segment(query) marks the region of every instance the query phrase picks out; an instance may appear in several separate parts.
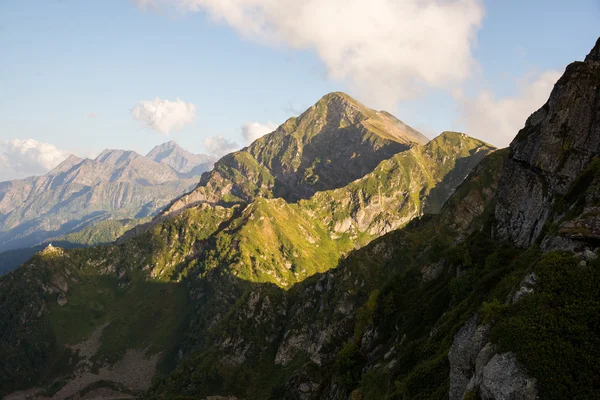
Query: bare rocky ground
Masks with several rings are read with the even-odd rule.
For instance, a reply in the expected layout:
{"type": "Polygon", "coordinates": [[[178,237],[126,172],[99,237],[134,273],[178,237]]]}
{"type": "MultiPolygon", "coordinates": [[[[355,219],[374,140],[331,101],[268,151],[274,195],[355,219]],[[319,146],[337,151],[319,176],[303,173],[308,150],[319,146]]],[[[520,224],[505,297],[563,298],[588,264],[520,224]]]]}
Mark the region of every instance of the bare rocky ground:
{"type": "Polygon", "coordinates": [[[112,382],[121,385],[131,392],[145,391],[150,387],[152,378],[156,373],[156,367],[160,354],[147,355],[145,350],[129,349],[123,358],[113,365],[106,365],[100,368],[97,373],[92,372],[92,363],[90,359],[96,354],[100,347],[100,340],[103,330],[108,326],[108,322],[94,331],[87,340],[74,345],[66,345],[70,349],[78,352],[81,359],[77,365],[73,377],[52,397],[43,396],[43,388],[35,388],[12,393],[3,399],[8,400],[72,400],[121,399],[136,398],[128,393],[105,387],[100,387],[89,391],[82,396],[80,392],[92,384],[102,381],[112,382]]]}

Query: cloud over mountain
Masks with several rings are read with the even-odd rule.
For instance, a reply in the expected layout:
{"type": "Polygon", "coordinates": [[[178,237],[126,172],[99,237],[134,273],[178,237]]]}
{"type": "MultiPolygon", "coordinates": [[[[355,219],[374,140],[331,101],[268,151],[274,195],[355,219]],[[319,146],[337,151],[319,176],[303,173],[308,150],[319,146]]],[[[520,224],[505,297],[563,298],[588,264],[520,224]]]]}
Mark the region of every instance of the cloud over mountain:
{"type": "Polygon", "coordinates": [[[241,132],[243,137],[245,141],[249,144],[253,142],[257,139],[273,131],[277,128],[277,125],[271,122],[264,124],[257,122],[251,122],[244,124],[241,128],[241,132]]]}
{"type": "Polygon", "coordinates": [[[240,145],[233,141],[227,139],[222,136],[216,135],[218,136],[210,136],[205,138],[203,142],[205,147],[209,153],[214,155],[221,156],[239,149],[240,145]]]}
{"type": "MultiPolygon", "coordinates": [[[[244,38],[268,45],[314,52],[322,62],[330,79],[343,83],[363,101],[374,108],[395,109],[399,101],[412,99],[432,90],[440,90],[454,96],[458,111],[457,120],[467,132],[501,146],[506,146],[522,126],[524,119],[544,102],[559,75],[557,71],[547,71],[519,82],[515,95],[501,98],[491,90],[481,90],[472,95],[465,95],[467,88],[475,84],[479,66],[473,55],[477,32],[482,24],[486,9],[482,0],[345,0],[291,0],[283,1],[259,0],[133,0],[142,8],[189,13],[193,12],[204,13],[214,21],[229,26],[244,38]]],[[[243,138],[248,142],[265,130],[256,125],[245,125],[242,129],[243,138]]]]}
{"type": "Polygon", "coordinates": [[[51,144],[42,142],[32,139],[16,139],[7,141],[0,141],[0,181],[22,178],[33,175],[40,175],[44,174],[64,160],[69,156],[69,152],[59,149],[51,144]]]}
{"type": "Polygon", "coordinates": [[[153,100],[147,100],[138,102],[131,112],[133,118],[141,122],[150,128],[162,134],[168,135],[173,131],[182,129],[184,126],[193,122],[196,116],[196,108],[194,104],[185,102],[179,98],[174,101],[159,99],[158,97],[153,100]]]}
{"type": "Polygon", "coordinates": [[[282,1],[260,0],[136,0],[141,7],[160,7],[167,9],[173,5],[182,12],[205,12],[214,20],[228,25],[244,37],[265,44],[314,51],[322,61],[330,78],[346,83],[370,104],[379,105],[393,104],[398,100],[411,98],[428,88],[448,88],[460,83],[470,76],[474,62],[471,50],[484,14],[483,3],[478,0],[370,0],[294,0],[282,1]]]}
{"type": "Polygon", "coordinates": [[[526,79],[522,79],[519,83],[515,95],[499,98],[492,92],[488,90],[482,90],[476,96],[470,97],[458,92],[455,97],[458,103],[460,111],[459,121],[465,126],[467,131],[482,139],[501,147],[507,146],[523,126],[528,116],[546,102],[554,85],[561,75],[558,71],[550,70],[539,74],[530,76],[526,79]]]}

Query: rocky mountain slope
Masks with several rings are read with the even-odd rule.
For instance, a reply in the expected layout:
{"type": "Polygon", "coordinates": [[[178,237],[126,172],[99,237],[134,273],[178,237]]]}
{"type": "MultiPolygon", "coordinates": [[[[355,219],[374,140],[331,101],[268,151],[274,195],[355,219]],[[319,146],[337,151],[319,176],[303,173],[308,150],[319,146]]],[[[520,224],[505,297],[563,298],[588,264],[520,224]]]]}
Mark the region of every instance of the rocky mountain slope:
{"type": "Polygon", "coordinates": [[[47,239],[60,236],[109,218],[147,217],[166,205],[171,199],[186,191],[196,183],[201,173],[209,169],[211,160],[206,156],[191,155],[172,142],[154,148],[146,158],[132,151],[106,150],[93,160],[71,156],[45,176],[35,177],[0,183],[0,251],[35,245],[47,239]]]}
{"type": "MultiPolygon", "coordinates": [[[[492,151],[493,147],[460,133],[446,132],[424,146],[416,145],[385,160],[361,178],[342,188],[320,192],[308,199],[291,204],[280,198],[258,198],[251,202],[226,207],[205,203],[189,208],[172,219],[164,219],[149,230],[117,245],[65,252],[55,248],[46,249],[23,267],[4,278],[3,299],[11,299],[7,312],[25,301],[38,310],[24,319],[31,322],[15,328],[7,317],[6,343],[25,335],[35,342],[40,329],[58,342],[44,340],[42,353],[23,354],[13,341],[2,356],[19,366],[19,373],[12,371],[4,382],[26,386],[39,382],[55,387],[58,396],[84,389],[87,382],[104,380],[129,351],[147,350],[142,358],[158,369],[172,367],[172,349],[165,347],[168,342],[183,343],[183,338],[175,337],[177,330],[148,335],[140,333],[140,321],[150,321],[153,307],[149,298],[137,298],[142,291],[164,293],[164,302],[177,301],[188,290],[180,282],[191,282],[206,276],[208,286],[213,287],[212,277],[219,271],[227,279],[243,282],[271,282],[281,287],[289,287],[311,275],[335,267],[342,255],[384,233],[403,225],[426,210],[438,211],[441,204],[479,161],[492,151]],[[69,349],[94,336],[97,350],[92,356],[80,359],[69,349]],[[128,307],[129,319],[121,321],[111,310],[129,306],[129,302],[143,302],[148,306],[133,310],[128,307]],[[64,367],[79,377],[66,379],[57,364],[67,358],[71,360],[64,367]],[[41,284],[45,288],[28,291],[26,298],[11,291],[41,284]],[[128,332],[137,344],[131,349],[119,332],[128,332]],[[106,345],[120,348],[108,358],[104,357],[106,345]],[[384,186],[375,184],[384,174],[387,179],[384,186]],[[155,358],[158,351],[164,356],[155,358]],[[116,336],[109,332],[116,328],[116,336]]],[[[189,302],[184,314],[175,314],[169,323],[177,327],[195,316],[189,302]]],[[[223,311],[220,296],[209,296],[207,303],[217,305],[211,312],[223,311]]],[[[148,388],[128,384],[112,379],[113,383],[135,390],[148,388]]],[[[228,284],[217,290],[239,290],[228,284]]]]}
{"type": "Polygon", "coordinates": [[[600,136],[600,103],[595,100],[600,94],[599,41],[585,61],[570,65],[541,110],[533,114],[507,151],[497,152],[483,160],[444,206],[440,214],[421,219],[400,230],[393,231],[342,260],[337,268],[305,280],[286,291],[242,280],[227,279],[218,268],[191,282],[190,294],[197,304],[181,351],[186,355],[173,373],[153,385],[150,396],[186,396],[233,395],[239,398],[332,399],[432,398],[469,399],[588,399],[600,397],[600,319],[600,267],[595,209],[597,201],[597,175],[600,150],[594,144],[600,136]]]}
{"type": "Polygon", "coordinates": [[[203,175],[198,188],[174,202],[163,214],[172,215],[186,208],[200,203],[225,204],[248,202],[257,197],[271,198],[276,197],[291,201],[308,198],[317,192],[342,187],[372,171],[381,161],[416,145],[427,143],[428,139],[387,112],[371,110],[344,93],[331,93],[324,97],[298,117],[291,118],[271,133],[253,142],[249,147],[228,155],[219,160],[211,172],[203,175]]]}
{"type": "MultiPolygon", "coordinates": [[[[117,397],[144,391],[147,398],[319,399],[592,399],[600,396],[600,294],[600,266],[595,209],[598,196],[597,173],[600,150],[593,145],[600,134],[600,84],[600,39],[585,61],[570,65],[541,110],[533,114],[507,150],[492,152],[471,170],[461,160],[490,153],[484,144],[459,134],[445,134],[428,146],[416,147],[382,161],[362,178],[290,204],[284,198],[256,198],[256,193],[277,197],[268,184],[244,201],[208,201],[200,196],[171,218],[163,218],[150,229],[118,244],[80,250],[47,249],[24,266],[0,280],[0,385],[9,394],[9,398],[117,397]],[[393,197],[420,210],[434,209],[449,196],[436,192],[447,187],[452,194],[437,213],[425,215],[343,256],[337,263],[324,256],[339,235],[355,235],[382,232],[375,213],[365,212],[393,197]],[[303,257],[299,250],[307,250],[305,261],[334,266],[289,286],[268,273],[255,274],[263,264],[278,265],[280,271],[293,270],[295,258],[303,257]],[[446,145],[465,152],[445,167],[446,145]],[[425,183],[422,198],[409,173],[421,164],[417,182],[425,183]],[[380,193],[378,181],[385,178],[396,193],[380,193]],[[440,164],[434,180],[425,172],[440,164]],[[466,179],[453,172],[463,166],[466,179]],[[320,226],[305,219],[313,213],[320,226]],[[234,257],[246,251],[249,260],[234,257]],[[276,249],[287,258],[276,260],[276,249]],[[276,245],[267,248],[261,239],[276,245]]],[[[245,181],[235,172],[238,181],[214,186],[220,194],[245,181]]]]}
{"type": "MultiPolygon", "coordinates": [[[[291,204],[282,199],[258,198],[249,204],[237,205],[234,217],[221,225],[221,229],[210,238],[216,243],[216,248],[206,255],[194,254],[193,265],[227,266],[227,272],[239,278],[255,282],[271,282],[285,288],[314,274],[335,267],[341,255],[366,244],[375,238],[404,225],[428,208],[433,212],[440,212],[436,201],[445,201],[456,187],[479,161],[493,150],[491,146],[460,133],[446,132],[426,145],[414,147],[380,163],[372,172],[342,188],[318,193],[309,199],[291,204]]],[[[174,272],[167,264],[165,270],[155,269],[155,274],[169,276],[174,272]]]]}

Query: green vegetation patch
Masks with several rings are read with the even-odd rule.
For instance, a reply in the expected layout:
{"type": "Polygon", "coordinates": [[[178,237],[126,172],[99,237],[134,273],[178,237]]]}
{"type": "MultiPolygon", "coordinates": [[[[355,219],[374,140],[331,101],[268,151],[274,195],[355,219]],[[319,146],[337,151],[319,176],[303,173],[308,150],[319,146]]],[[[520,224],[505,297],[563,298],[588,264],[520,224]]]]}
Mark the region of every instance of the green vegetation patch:
{"type": "Polygon", "coordinates": [[[99,339],[99,349],[93,359],[98,367],[105,363],[112,364],[122,358],[128,349],[148,349],[150,353],[158,353],[168,350],[177,331],[184,318],[186,307],[186,293],[183,284],[146,281],[138,277],[119,279],[112,276],[89,275],[80,277],[81,283],[71,286],[67,295],[68,303],[61,307],[55,302],[55,295],[48,299],[49,311],[47,315],[58,341],[59,348],[67,343],[73,345],[89,338],[94,331],[104,328],[99,339]]]}
{"type": "Polygon", "coordinates": [[[541,398],[548,399],[586,399],[597,398],[600,391],[600,262],[585,266],[579,265],[579,260],[568,254],[550,253],[543,256],[534,269],[539,278],[533,293],[523,297],[515,306],[500,308],[493,332],[493,337],[503,351],[513,351],[531,375],[537,379],[541,398]]]}

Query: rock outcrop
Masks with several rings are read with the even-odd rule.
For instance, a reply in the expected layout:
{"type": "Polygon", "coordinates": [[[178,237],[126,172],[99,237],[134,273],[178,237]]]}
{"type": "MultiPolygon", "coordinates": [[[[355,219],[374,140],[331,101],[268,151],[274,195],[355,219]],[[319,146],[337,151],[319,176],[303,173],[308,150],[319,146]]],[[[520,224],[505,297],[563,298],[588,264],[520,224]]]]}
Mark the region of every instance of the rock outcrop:
{"type": "MultiPolygon", "coordinates": [[[[598,158],[600,154],[600,38],[584,62],[576,62],[568,66],[564,74],[556,84],[547,103],[531,116],[510,146],[510,153],[504,164],[496,196],[493,231],[496,238],[509,241],[524,249],[539,243],[544,251],[561,250],[576,252],[581,260],[580,267],[585,267],[587,262],[595,259],[598,239],[600,235],[599,205],[600,201],[600,162],[598,158]]],[[[490,341],[490,325],[480,323],[476,315],[468,321],[455,336],[448,358],[450,362],[450,399],[477,398],[488,400],[532,400],[537,398],[538,391],[536,380],[529,376],[518,360],[518,355],[511,352],[500,353],[490,341]]],[[[529,272],[507,298],[505,307],[509,307],[534,291],[539,278],[535,272],[529,272]]]]}
{"type": "Polygon", "coordinates": [[[539,240],[544,226],[551,216],[555,204],[568,190],[578,177],[600,153],[600,67],[598,57],[600,43],[597,44],[584,62],[576,62],[569,65],[561,79],[557,82],[547,103],[531,116],[510,146],[510,154],[505,165],[497,197],[496,216],[497,221],[496,234],[498,238],[510,240],[520,247],[526,247],[539,240]]]}
{"type": "Polygon", "coordinates": [[[470,319],[456,335],[448,356],[450,364],[450,383],[449,400],[461,400],[472,394],[483,400],[535,400],[537,396],[536,381],[528,376],[513,353],[498,353],[494,345],[490,341],[490,324],[481,323],[477,315],[470,319]]]}

